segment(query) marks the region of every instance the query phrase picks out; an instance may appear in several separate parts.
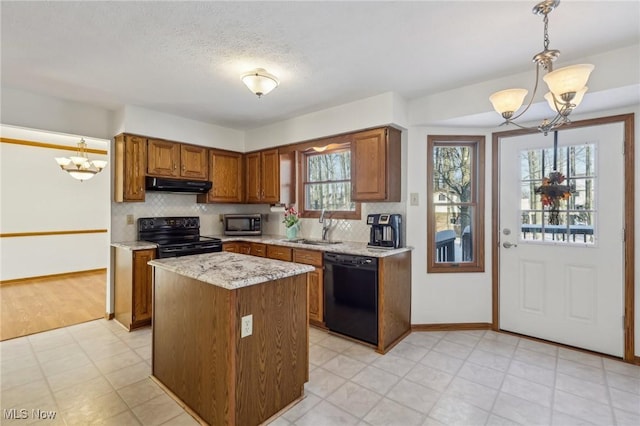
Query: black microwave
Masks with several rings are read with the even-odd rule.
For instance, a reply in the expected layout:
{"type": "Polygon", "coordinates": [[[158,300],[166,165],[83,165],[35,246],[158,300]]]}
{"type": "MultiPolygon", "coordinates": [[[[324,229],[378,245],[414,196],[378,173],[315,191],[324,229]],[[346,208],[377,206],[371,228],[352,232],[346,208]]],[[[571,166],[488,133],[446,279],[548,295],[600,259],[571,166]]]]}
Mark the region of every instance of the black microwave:
{"type": "Polygon", "coordinates": [[[260,214],[228,214],[223,216],[224,230],[224,235],[262,235],[262,219],[260,214]]]}

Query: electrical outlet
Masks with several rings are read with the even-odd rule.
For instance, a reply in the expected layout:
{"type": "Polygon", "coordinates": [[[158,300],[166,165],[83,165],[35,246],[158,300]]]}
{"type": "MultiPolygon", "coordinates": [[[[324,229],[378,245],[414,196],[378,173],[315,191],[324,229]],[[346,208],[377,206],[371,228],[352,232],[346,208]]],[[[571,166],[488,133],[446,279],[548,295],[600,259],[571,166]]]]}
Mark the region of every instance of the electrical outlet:
{"type": "Polygon", "coordinates": [[[134,216],[132,214],[128,214],[127,216],[126,214],[126,224],[129,225],[133,225],[134,223],[134,216]]]}
{"type": "Polygon", "coordinates": [[[219,221],[222,222],[224,221],[224,216],[223,214],[219,214],[219,221]]]}
{"type": "Polygon", "coordinates": [[[417,193],[410,193],[410,205],[413,206],[418,206],[419,204],[419,194],[417,193]]]}
{"type": "Polygon", "coordinates": [[[243,316],[241,319],[241,338],[243,338],[252,335],[252,329],[253,325],[252,324],[253,320],[252,315],[246,315],[248,316],[243,316]]]}

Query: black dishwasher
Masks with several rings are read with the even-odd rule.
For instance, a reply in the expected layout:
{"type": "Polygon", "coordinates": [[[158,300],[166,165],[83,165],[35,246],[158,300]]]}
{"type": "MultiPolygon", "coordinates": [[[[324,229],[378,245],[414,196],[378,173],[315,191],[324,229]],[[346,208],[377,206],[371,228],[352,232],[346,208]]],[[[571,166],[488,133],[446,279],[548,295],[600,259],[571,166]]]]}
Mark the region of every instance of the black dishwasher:
{"type": "Polygon", "coordinates": [[[376,345],[378,344],[378,260],[374,257],[359,256],[344,254],[325,252],[324,257],[324,295],[325,323],[329,330],[366,342],[376,345]]]}

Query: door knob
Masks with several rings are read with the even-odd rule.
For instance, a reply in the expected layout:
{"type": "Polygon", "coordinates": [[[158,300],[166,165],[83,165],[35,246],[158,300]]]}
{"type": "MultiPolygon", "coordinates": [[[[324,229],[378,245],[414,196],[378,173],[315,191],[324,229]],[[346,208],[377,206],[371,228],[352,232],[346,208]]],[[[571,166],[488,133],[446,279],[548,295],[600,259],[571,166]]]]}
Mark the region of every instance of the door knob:
{"type": "Polygon", "coordinates": [[[512,247],[517,247],[517,244],[513,244],[507,241],[503,243],[503,247],[507,249],[511,248],[512,247]]]}

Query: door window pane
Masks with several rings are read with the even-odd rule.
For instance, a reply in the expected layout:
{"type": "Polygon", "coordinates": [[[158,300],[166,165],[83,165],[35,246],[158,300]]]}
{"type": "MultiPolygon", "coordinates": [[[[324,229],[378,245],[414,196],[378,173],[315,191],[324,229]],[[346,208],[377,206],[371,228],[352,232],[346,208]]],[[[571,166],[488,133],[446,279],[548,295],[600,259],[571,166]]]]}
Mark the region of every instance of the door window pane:
{"type": "Polygon", "coordinates": [[[545,203],[537,190],[553,170],[553,148],[528,150],[520,152],[521,178],[521,241],[528,241],[591,245],[595,243],[596,195],[595,144],[584,144],[558,148],[557,169],[566,179],[560,184],[568,186],[571,196],[554,200],[554,204],[545,203]]]}

